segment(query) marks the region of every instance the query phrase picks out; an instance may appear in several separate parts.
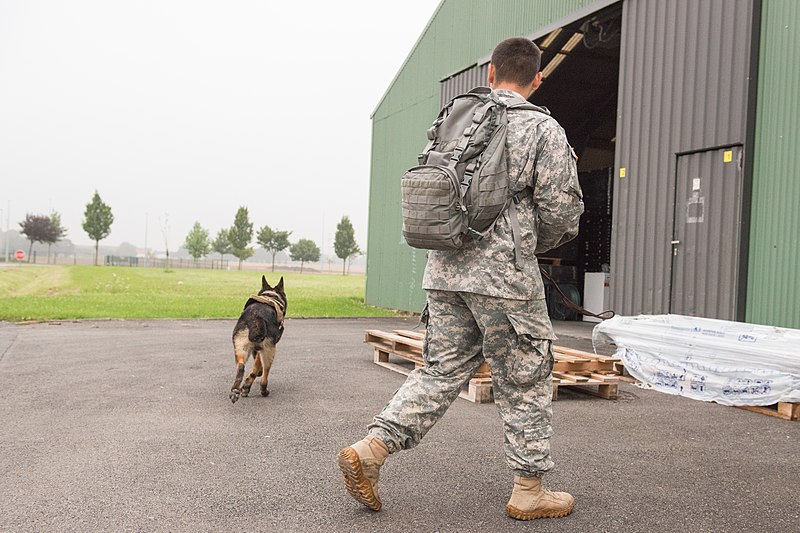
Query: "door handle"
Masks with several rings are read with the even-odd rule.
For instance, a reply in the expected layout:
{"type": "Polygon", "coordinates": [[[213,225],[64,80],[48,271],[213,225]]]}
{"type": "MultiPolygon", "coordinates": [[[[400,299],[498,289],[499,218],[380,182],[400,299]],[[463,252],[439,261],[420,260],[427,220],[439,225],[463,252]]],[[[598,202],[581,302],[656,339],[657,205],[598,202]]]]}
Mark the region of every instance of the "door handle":
{"type": "Polygon", "coordinates": [[[673,249],[673,256],[677,256],[678,254],[678,246],[680,243],[680,241],[678,240],[672,240],[671,242],[673,249]]]}

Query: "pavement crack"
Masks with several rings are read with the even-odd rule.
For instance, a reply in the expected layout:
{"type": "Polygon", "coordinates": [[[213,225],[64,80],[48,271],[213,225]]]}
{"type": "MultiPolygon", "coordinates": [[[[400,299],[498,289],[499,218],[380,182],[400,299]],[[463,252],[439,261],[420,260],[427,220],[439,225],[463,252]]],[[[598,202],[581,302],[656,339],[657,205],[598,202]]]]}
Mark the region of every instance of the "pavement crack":
{"type": "Polygon", "coordinates": [[[0,354],[0,362],[1,364],[5,356],[11,348],[15,343],[17,339],[18,335],[16,333],[8,343],[5,347],[0,354]]]}

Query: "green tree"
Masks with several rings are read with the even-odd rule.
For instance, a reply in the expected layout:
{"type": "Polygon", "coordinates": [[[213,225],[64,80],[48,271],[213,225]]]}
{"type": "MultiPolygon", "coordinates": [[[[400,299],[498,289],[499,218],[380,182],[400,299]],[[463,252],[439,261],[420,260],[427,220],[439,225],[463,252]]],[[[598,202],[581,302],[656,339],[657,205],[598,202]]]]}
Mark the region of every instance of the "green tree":
{"type": "Polygon", "coordinates": [[[35,215],[28,213],[23,221],[19,223],[20,228],[20,233],[26,236],[30,243],[28,254],[28,263],[31,259],[32,249],[34,242],[38,242],[42,243],[49,242],[54,242],[56,238],[56,233],[51,221],[50,217],[43,215],[35,215]]]}
{"type": "Polygon", "coordinates": [[[248,208],[244,207],[240,207],[236,214],[233,226],[228,231],[228,238],[231,248],[230,252],[239,259],[238,269],[241,271],[242,261],[252,256],[254,252],[253,248],[249,246],[253,237],[253,225],[249,220],[248,208]]]}
{"type": "Polygon", "coordinates": [[[50,253],[51,245],[54,244],[65,237],[67,233],[67,229],[62,226],[60,214],[56,211],[52,211],[50,218],[52,228],[53,232],[52,241],[46,241],[48,246],[47,259],[48,265],[50,261],[50,253]]]}
{"type": "Polygon", "coordinates": [[[275,267],[275,257],[278,252],[284,250],[290,246],[289,237],[291,233],[290,231],[285,231],[273,230],[268,226],[264,225],[259,231],[257,235],[257,242],[266,250],[271,253],[272,259],[272,270],[274,273],[275,267]]]}
{"type": "Polygon", "coordinates": [[[349,258],[362,253],[355,240],[354,229],[349,217],[343,216],[341,220],[337,226],[337,230],[335,235],[334,248],[336,255],[343,260],[343,275],[346,275],[346,265],[349,258]]]}
{"type": "Polygon", "coordinates": [[[193,227],[185,239],[184,246],[192,257],[196,260],[208,254],[211,248],[211,244],[209,240],[209,233],[207,229],[202,228],[199,222],[195,222],[193,227]]]}
{"type": "Polygon", "coordinates": [[[316,244],[310,239],[301,239],[289,248],[289,253],[292,260],[301,262],[301,267],[300,271],[302,274],[304,263],[308,261],[311,262],[315,262],[319,260],[320,256],[320,250],[316,244]]]}
{"type": "Polygon", "coordinates": [[[231,253],[231,248],[230,243],[228,239],[228,229],[221,229],[214,240],[211,244],[211,250],[221,254],[220,268],[222,268],[222,263],[225,254],[231,253]]]}
{"type": "Polygon", "coordinates": [[[91,239],[95,241],[95,255],[94,264],[98,265],[99,241],[106,238],[110,233],[110,229],[114,219],[110,206],[103,202],[96,190],[90,203],[86,205],[82,226],[84,230],[91,239]]]}

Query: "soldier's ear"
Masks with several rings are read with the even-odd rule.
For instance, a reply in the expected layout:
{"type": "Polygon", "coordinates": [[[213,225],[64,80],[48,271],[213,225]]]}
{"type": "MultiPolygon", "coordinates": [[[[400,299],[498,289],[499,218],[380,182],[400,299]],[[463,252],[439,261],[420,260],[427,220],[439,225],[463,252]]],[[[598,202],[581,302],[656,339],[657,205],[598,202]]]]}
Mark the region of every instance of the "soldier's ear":
{"type": "Polygon", "coordinates": [[[270,287],[264,275],[262,275],[262,291],[265,290],[269,289],[270,287]]]}
{"type": "Polygon", "coordinates": [[[285,278],[281,277],[278,283],[275,288],[277,290],[282,292],[284,288],[284,279],[285,278]]]}
{"type": "Polygon", "coordinates": [[[541,84],[543,79],[543,75],[542,71],[539,71],[535,76],[533,81],[532,81],[530,94],[528,98],[539,88],[541,84]]]}

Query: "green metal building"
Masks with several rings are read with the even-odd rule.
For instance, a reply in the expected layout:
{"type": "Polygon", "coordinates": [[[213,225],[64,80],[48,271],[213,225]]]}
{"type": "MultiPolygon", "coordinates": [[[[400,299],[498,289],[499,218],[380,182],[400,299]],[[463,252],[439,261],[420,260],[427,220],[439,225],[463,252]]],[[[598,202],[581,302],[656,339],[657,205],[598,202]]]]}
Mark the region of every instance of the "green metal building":
{"type": "Polygon", "coordinates": [[[797,139],[800,132],[800,2],[791,0],[538,0],[443,0],[374,112],[367,267],[367,304],[419,312],[425,303],[421,283],[426,251],[411,249],[401,237],[400,176],[414,163],[425,142],[425,133],[442,104],[457,93],[485,83],[486,64],[495,44],[508,36],[529,36],[542,48],[545,82],[530,101],[549,107],[576,149],[587,208],[578,239],[541,262],[567,266],[579,288],[585,273],[608,268],[610,283],[608,306],[621,315],[676,313],[800,328],[800,267],[800,153],[797,139]]]}

